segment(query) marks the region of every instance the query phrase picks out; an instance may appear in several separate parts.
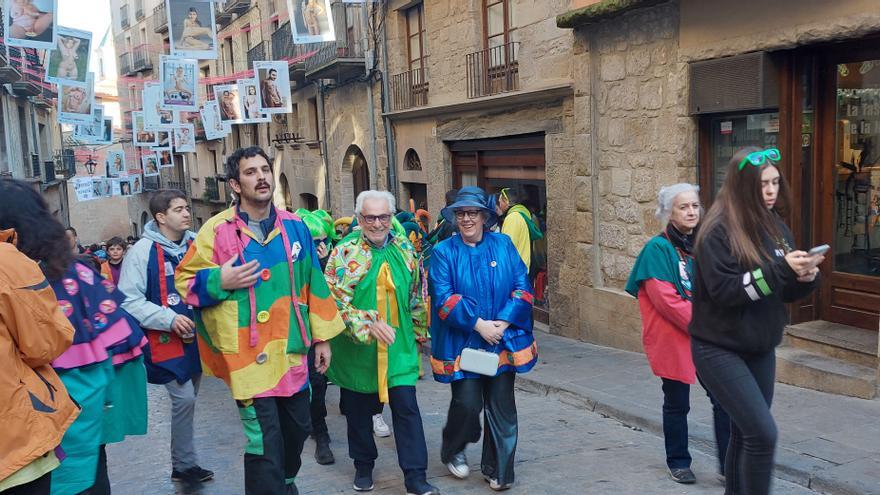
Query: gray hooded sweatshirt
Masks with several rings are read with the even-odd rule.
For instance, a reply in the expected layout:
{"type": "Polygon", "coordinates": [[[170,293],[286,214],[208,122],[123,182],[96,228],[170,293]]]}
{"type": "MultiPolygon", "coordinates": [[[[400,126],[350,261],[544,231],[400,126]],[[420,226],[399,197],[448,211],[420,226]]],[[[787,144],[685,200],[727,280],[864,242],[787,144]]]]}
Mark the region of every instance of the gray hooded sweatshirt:
{"type": "MultiPolygon", "coordinates": [[[[180,243],[175,243],[164,236],[160,231],[155,221],[149,221],[144,228],[143,237],[133,246],[126,253],[121,270],[119,288],[126,297],[122,307],[137,320],[143,328],[167,331],[171,331],[172,323],[178,314],[174,310],[152,302],[147,299],[147,289],[148,265],[151,252],[154,248],[154,243],[159,243],[167,255],[176,257],[180,261],[186,253],[188,246],[188,241],[195,239],[195,234],[191,231],[186,231],[180,243]]],[[[174,272],[170,266],[166,266],[166,273],[174,272]]]]}

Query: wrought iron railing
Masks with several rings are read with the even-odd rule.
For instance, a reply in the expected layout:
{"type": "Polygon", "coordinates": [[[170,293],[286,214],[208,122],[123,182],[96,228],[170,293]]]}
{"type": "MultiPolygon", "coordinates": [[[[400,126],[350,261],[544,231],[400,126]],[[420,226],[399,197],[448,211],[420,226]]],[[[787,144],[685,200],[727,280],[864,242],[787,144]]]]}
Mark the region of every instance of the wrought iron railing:
{"type": "Polygon", "coordinates": [[[152,62],[148,45],[140,45],[132,49],[131,56],[131,71],[135,72],[152,69],[152,62]]]}
{"type": "Polygon", "coordinates": [[[262,61],[267,60],[267,51],[265,42],[261,42],[247,51],[247,64],[248,69],[252,69],[254,61],[262,61]]]}
{"type": "Polygon", "coordinates": [[[506,44],[478,51],[466,55],[466,66],[468,99],[492,95],[504,92],[519,90],[518,52],[520,42],[512,42],[506,44]]]}
{"type": "Polygon", "coordinates": [[[428,104],[428,97],[429,83],[427,79],[427,73],[424,67],[421,67],[391,76],[390,85],[390,101],[392,110],[402,110],[415,107],[424,106],[428,104]]]}
{"type": "Polygon", "coordinates": [[[155,33],[162,33],[168,30],[168,18],[166,12],[165,3],[163,2],[154,8],[152,17],[151,18],[151,24],[152,28],[155,33]]]}
{"type": "Polygon", "coordinates": [[[132,67],[131,60],[131,53],[121,53],[118,58],[118,67],[120,74],[127,75],[132,72],[131,67],[132,67]]]}
{"type": "Polygon", "coordinates": [[[204,198],[209,201],[219,201],[220,199],[219,183],[216,177],[205,177],[205,187],[204,198]]]}
{"type": "MultiPolygon", "coordinates": [[[[293,41],[289,21],[283,24],[271,34],[272,60],[294,60],[317,50],[328,43],[318,43],[294,44],[293,41]]],[[[337,43],[332,42],[333,46],[337,43]]]]}
{"type": "Polygon", "coordinates": [[[305,70],[309,71],[325,65],[341,58],[364,58],[364,53],[362,45],[357,41],[353,40],[349,42],[334,42],[322,43],[317,49],[317,53],[311,57],[305,60],[305,70]]]}
{"type": "Polygon", "coordinates": [[[31,160],[31,167],[32,177],[36,178],[41,177],[42,173],[42,164],[39,158],[39,154],[33,153],[30,154],[31,160]]]}

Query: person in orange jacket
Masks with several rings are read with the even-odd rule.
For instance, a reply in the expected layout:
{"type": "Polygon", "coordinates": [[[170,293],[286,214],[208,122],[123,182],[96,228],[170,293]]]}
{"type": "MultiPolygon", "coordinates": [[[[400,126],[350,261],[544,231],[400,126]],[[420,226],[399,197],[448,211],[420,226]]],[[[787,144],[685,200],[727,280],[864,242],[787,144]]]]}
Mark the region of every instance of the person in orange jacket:
{"type": "Polygon", "coordinates": [[[5,363],[0,369],[0,415],[3,419],[3,433],[0,437],[0,493],[7,495],[19,494],[40,495],[50,493],[51,473],[60,463],[57,449],[65,432],[78,416],[80,410],[70,397],[64,385],[50,364],[72,344],[74,329],[61,311],[53,291],[37,263],[20,252],[16,247],[17,237],[14,229],[0,230],[0,315],[0,362],[5,363]]]}
{"type": "Polygon", "coordinates": [[[100,271],[102,276],[113,283],[118,286],[120,282],[120,277],[122,264],[126,250],[127,245],[121,237],[115,236],[107,242],[106,250],[108,258],[106,261],[102,262],[100,271]]]}

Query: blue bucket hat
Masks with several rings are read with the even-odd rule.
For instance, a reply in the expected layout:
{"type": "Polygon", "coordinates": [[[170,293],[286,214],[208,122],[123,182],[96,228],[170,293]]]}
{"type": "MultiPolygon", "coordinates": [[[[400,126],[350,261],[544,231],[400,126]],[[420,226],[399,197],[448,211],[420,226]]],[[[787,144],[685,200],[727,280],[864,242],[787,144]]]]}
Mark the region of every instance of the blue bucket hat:
{"type": "Polygon", "coordinates": [[[441,215],[447,222],[454,223],[455,219],[454,210],[467,207],[478,208],[486,212],[488,217],[486,224],[487,228],[493,226],[497,221],[497,213],[494,208],[490,208],[485,192],[482,188],[475,186],[465,186],[458,190],[455,201],[450,205],[441,210],[441,215]]]}

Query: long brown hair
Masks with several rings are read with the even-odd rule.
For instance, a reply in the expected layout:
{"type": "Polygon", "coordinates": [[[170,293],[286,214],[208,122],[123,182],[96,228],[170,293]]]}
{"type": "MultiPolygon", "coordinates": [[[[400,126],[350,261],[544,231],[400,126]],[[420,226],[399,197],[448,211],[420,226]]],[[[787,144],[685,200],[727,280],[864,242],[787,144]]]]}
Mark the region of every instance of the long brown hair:
{"type": "Polygon", "coordinates": [[[780,173],[777,199],[773,209],[767,209],[763,198],[761,176],[765,169],[776,165],[768,160],[760,166],[753,166],[747,163],[741,171],[738,166],[749,153],[763,150],[757,147],[745,147],[736,152],[729,161],[725,180],[719,193],[701,225],[696,242],[696,250],[699,251],[706,236],[718,227],[724,227],[730,242],[730,248],[735,258],[743,265],[754,266],[768,260],[770,255],[762,246],[766,235],[776,238],[782,237],[778,225],[778,215],[784,215],[790,203],[790,191],[781,170],[777,169],[780,173]]]}

